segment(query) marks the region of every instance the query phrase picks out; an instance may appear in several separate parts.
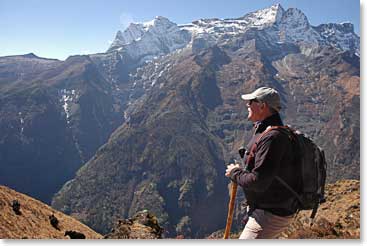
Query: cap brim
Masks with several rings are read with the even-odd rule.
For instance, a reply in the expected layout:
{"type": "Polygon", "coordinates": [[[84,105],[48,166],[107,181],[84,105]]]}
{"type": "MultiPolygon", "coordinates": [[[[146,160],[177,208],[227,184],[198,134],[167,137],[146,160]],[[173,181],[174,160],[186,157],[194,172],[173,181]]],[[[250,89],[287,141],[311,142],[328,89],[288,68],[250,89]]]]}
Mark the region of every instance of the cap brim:
{"type": "Polygon", "coordinates": [[[252,94],[243,94],[245,95],[241,95],[241,98],[246,101],[256,99],[256,98],[257,97],[252,94]]]}

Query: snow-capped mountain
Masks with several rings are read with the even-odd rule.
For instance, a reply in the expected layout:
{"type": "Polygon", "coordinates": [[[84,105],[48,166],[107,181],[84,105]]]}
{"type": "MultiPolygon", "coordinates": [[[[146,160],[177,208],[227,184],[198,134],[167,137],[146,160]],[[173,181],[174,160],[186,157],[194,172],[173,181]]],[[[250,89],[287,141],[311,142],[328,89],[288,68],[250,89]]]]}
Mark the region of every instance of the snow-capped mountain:
{"type": "Polygon", "coordinates": [[[331,23],[327,24],[322,24],[316,27],[316,29],[321,35],[327,43],[342,50],[355,50],[356,55],[360,56],[360,40],[358,36],[354,32],[354,28],[352,23],[347,22],[338,24],[331,23]]]}
{"type": "Polygon", "coordinates": [[[225,36],[229,37],[243,33],[247,30],[254,27],[260,29],[262,29],[273,25],[279,22],[283,14],[284,10],[279,4],[271,6],[271,7],[247,14],[243,17],[231,19],[224,19],[224,20],[216,18],[212,19],[201,19],[193,22],[189,24],[181,25],[181,28],[190,31],[194,35],[201,35],[205,33],[210,34],[218,38],[219,37],[225,36]]]}
{"type": "Polygon", "coordinates": [[[112,51],[116,50],[126,52],[132,59],[144,61],[157,56],[163,55],[185,46],[189,43],[191,37],[188,31],[180,29],[176,24],[163,17],[157,16],[154,20],[143,23],[131,23],[127,29],[123,32],[119,31],[117,34],[115,39],[108,51],[112,51]]]}
{"type": "Polygon", "coordinates": [[[277,37],[278,41],[283,42],[303,42],[311,44],[318,44],[322,39],[319,33],[310,25],[306,16],[299,10],[295,8],[291,8],[284,12],[281,17],[277,27],[276,26],[277,32],[277,37]]]}
{"type": "Polygon", "coordinates": [[[303,12],[295,8],[290,8],[285,11],[279,3],[270,7],[246,14],[243,17],[230,19],[201,19],[188,24],[178,25],[163,17],[156,17],[153,21],[142,23],[132,23],[124,32],[118,31],[116,38],[109,49],[109,51],[117,50],[126,52],[134,59],[144,61],[152,59],[153,57],[163,55],[199,41],[201,45],[207,47],[215,44],[227,42],[253,28],[265,31],[271,43],[303,43],[317,46],[327,44],[342,50],[350,50],[359,55],[359,37],[355,34],[351,23],[333,24],[325,24],[315,27],[311,25],[303,12]]]}
{"type": "Polygon", "coordinates": [[[338,48],[342,50],[355,50],[359,55],[359,37],[355,34],[351,23],[333,24],[321,25],[317,27],[311,26],[307,18],[303,12],[295,8],[290,8],[285,11],[280,4],[277,4],[265,9],[260,10],[247,14],[242,17],[234,19],[202,19],[180,27],[183,29],[190,31],[194,37],[200,37],[209,36],[213,39],[218,40],[229,39],[242,34],[252,28],[265,31],[271,38],[273,43],[284,42],[299,42],[316,45],[327,44],[338,48]]]}

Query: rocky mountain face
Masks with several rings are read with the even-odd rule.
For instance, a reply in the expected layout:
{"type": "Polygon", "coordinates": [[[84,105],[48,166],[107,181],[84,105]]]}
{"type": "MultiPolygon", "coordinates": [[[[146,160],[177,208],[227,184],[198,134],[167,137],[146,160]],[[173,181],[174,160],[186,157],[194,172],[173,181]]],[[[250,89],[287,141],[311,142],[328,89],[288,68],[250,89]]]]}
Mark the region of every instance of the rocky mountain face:
{"type": "Polygon", "coordinates": [[[49,203],[52,196],[66,181],[70,179],[84,162],[93,156],[97,148],[105,142],[111,132],[124,120],[118,110],[111,95],[111,85],[102,77],[89,57],[78,56],[69,58],[64,62],[40,58],[33,55],[5,57],[0,58],[0,111],[2,116],[0,120],[0,182],[49,203]]]}
{"type": "MultiPolygon", "coordinates": [[[[96,229],[103,231],[111,226],[111,217],[118,216],[130,217],[137,211],[147,208],[159,217],[161,225],[173,233],[178,224],[195,232],[211,230],[223,222],[221,217],[209,216],[213,214],[223,214],[221,197],[217,195],[226,193],[224,170],[222,151],[218,137],[209,131],[202,114],[207,110],[206,106],[212,107],[210,85],[206,85],[210,71],[201,71],[201,67],[196,64],[195,57],[189,52],[182,61],[177,63],[172,72],[185,77],[180,80],[166,81],[167,90],[155,90],[148,94],[129,116],[128,121],[115,131],[106,145],[99,149],[94,158],[79,170],[75,179],[65,185],[53,200],[53,206],[72,213],[81,220],[91,222],[96,229]],[[77,196],[93,190],[99,191],[90,193],[87,199],[80,198],[76,209],[74,203],[77,196]],[[97,218],[88,211],[98,210],[97,218]],[[118,208],[117,213],[110,214],[110,209],[118,208]],[[85,190],[84,182],[88,183],[88,191],[85,190]],[[192,73],[186,73],[188,68],[192,69],[192,73]],[[202,223],[205,219],[209,223],[202,223]],[[109,163],[107,169],[105,163],[109,163]],[[103,199],[99,196],[103,193],[103,199]]],[[[218,51],[210,52],[209,56],[224,55],[218,51]]]]}
{"type": "MultiPolygon", "coordinates": [[[[325,150],[328,163],[328,182],[343,178],[359,179],[360,153],[359,121],[360,101],[359,83],[360,79],[359,37],[354,33],[352,24],[329,24],[316,27],[310,25],[305,15],[298,9],[284,10],[279,4],[251,13],[235,19],[201,19],[185,25],[177,25],[162,17],[157,17],[152,22],[132,24],[123,32],[119,31],[114,42],[106,53],[72,57],[63,62],[38,58],[33,55],[0,58],[0,75],[1,114],[9,116],[0,119],[1,168],[0,181],[37,195],[42,191],[47,199],[64,183],[64,187],[53,197],[52,206],[82,221],[100,233],[108,233],[118,218],[133,217],[136,212],[145,209],[153,212],[165,230],[165,237],[181,235],[187,238],[203,237],[223,227],[227,211],[228,181],[224,176],[225,164],[238,157],[237,151],[251,136],[252,124],[246,121],[247,110],[239,95],[262,86],[275,87],[281,94],[284,122],[309,135],[325,150]],[[21,71],[27,63],[35,69],[21,71]],[[47,191],[44,186],[51,183],[53,188],[47,191]],[[32,187],[36,182],[41,187],[32,187]]],[[[236,219],[240,219],[239,206],[236,219]]]]}

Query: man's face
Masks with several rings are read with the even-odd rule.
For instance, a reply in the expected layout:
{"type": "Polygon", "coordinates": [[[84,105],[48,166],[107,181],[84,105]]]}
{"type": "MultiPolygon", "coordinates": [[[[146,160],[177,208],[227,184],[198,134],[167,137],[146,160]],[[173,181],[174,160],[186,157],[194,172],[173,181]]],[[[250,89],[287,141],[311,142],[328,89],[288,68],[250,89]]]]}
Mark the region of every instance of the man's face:
{"type": "Polygon", "coordinates": [[[263,103],[255,99],[251,100],[249,100],[246,105],[249,113],[247,119],[253,122],[254,122],[262,120],[263,111],[263,107],[264,107],[263,103]]]}

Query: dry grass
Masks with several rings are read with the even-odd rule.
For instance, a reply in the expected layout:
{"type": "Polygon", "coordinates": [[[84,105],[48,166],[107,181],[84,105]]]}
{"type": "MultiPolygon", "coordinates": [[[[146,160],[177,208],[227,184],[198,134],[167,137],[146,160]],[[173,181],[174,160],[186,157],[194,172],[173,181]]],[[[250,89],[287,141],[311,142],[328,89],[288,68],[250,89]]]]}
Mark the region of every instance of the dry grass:
{"type": "Polygon", "coordinates": [[[356,180],[341,180],[333,184],[326,185],[326,197],[327,201],[319,207],[313,226],[310,226],[310,211],[304,211],[300,212],[296,219],[285,232],[283,232],[280,238],[299,239],[360,239],[360,182],[356,180]]]}
{"type": "Polygon", "coordinates": [[[83,224],[71,217],[64,214],[37,200],[28,196],[17,192],[4,186],[0,186],[0,238],[5,239],[67,239],[70,237],[65,237],[64,234],[66,230],[72,230],[83,233],[87,239],[97,239],[102,238],[102,236],[83,224]],[[11,206],[13,200],[18,200],[21,205],[20,210],[21,214],[17,215],[13,210],[11,206]],[[54,214],[59,221],[59,230],[55,229],[50,223],[49,216],[54,214]]]}

